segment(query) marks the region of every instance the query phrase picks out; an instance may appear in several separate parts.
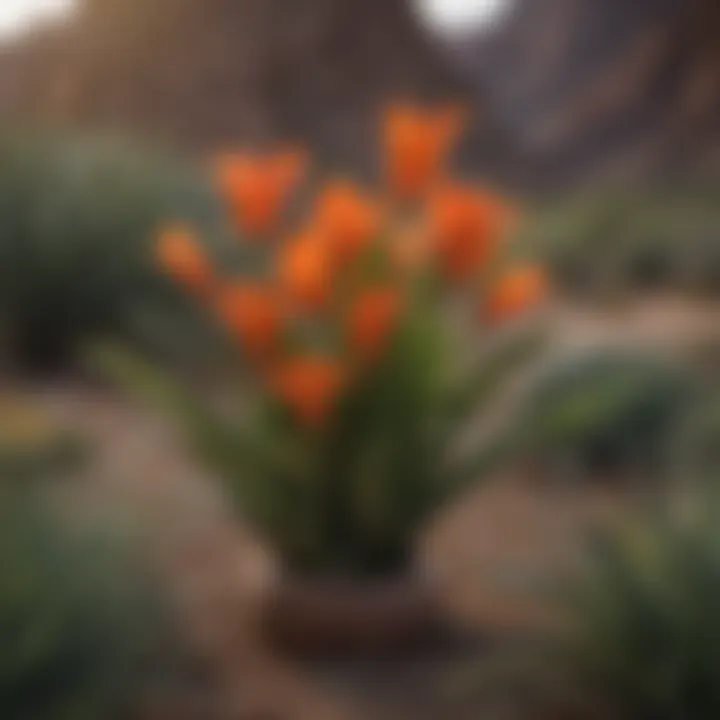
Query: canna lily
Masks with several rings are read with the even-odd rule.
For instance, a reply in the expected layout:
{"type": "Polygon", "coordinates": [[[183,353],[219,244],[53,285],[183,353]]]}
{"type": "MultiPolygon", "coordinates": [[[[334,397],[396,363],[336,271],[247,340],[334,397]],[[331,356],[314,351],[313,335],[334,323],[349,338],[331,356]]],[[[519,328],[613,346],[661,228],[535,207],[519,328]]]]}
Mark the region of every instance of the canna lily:
{"type": "Polygon", "coordinates": [[[340,267],[351,263],[365,250],[368,245],[379,233],[382,220],[382,213],[377,203],[350,182],[340,180],[328,184],[317,200],[314,223],[329,245],[334,259],[340,267]]]}
{"type": "Polygon", "coordinates": [[[345,372],[337,360],[321,355],[307,355],[283,361],[272,373],[271,384],[280,399],[288,406],[295,417],[304,425],[311,427],[323,426],[336,404],[345,382],[345,372]]]}
{"type": "Polygon", "coordinates": [[[258,284],[248,283],[235,283],[227,286],[220,291],[218,299],[218,312],[229,327],[238,337],[245,348],[256,358],[268,356],[276,347],[283,327],[283,311],[277,294],[271,289],[258,284]]]}
{"type": "Polygon", "coordinates": [[[360,355],[363,359],[372,361],[377,359],[386,347],[398,324],[402,305],[400,293],[396,288],[388,287],[368,289],[354,301],[350,308],[348,323],[349,341],[352,349],[360,355]]]}
{"type": "Polygon", "coordinates": [[[548,289],[548,282],[546,274],[541,267],[529,266],[510,271],[500,279],[490,293],[483,307],[482,315],[493,323],[497,323],[512,320],[541,303],[547,295],[548,289]]]}
{"type": "Polygon", "coordinates": [[[221,192],[228,204],[234,221],[240,230],[254,237],[267,235],[276,228],[292,192],[302,179],[307,165],[306,155],[299,151],[288,151],[267,155],[233,154],[222,157],[218,162],[216,171],[217,181],[221,192]]]}
{"type": "Polygon", "coordinates": [[[432,197],[429,206],[428,232],[439,262],[444,273],[453,280],[463,280],[477,272],[494,254],[507,226],[507,209],[496,198],[485,192],[468,186],[453,185],[444,187],[432,197]]]}
{"type": "Polygon", "coordinates": [[[175,280],[195,292],[204,292],[208,290],[213,280],[213,271],[209,261],[200,246],[194,233],[186,227],[179,225],[168,227],[160,233],[156,248],[156,256],[159,263],[166,272],[175,280]]]}
{"type": "Polygon", "coordinates": [[[399,197],[413,199],[423,196],[442,175],[447,158],[462,129],[464,122],[464,113],[456,107],[426,110],[410,106],[397,106],[390,109],[386,115],[384,127],[384,146],[387,180],[390,190],[399,197]]]}
{"type": "Polygon", "coordinates": [[[316,309],[326,303],[332,290],[333,272],[333,262],[327,245],[317,233],[309,232],[293,240],[281,249],[278,258],[278,272],[280,285],[285,291],[290,299],[307,309],[316,309]]]}

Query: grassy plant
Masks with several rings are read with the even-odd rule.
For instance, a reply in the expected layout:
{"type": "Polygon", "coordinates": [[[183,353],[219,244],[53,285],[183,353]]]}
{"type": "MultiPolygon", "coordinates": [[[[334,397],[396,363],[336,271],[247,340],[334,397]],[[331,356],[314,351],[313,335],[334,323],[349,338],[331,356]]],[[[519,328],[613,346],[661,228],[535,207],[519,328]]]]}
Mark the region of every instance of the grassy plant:
{"type": "Polygon", "coordinates": [[[500,662],[490,661],[485,667],[485,680],[507,681],[528,712],[521,717],[560,717],[605,720],[706,720],[720,716],[720,624],[716,610],[720,597],[720,545],[717,498],[706,496],[684,504],[675,502],[595,538],[586,566],[559,591],[555,608],[561,625],[525,650],[514,650],[500,662]]]}
{"type": "Polygon", "coordinates": [[[122,142],[109,139],[19,135],[0,139],[0,327],[9,359],[25,368],[55,369],[72,359],[79,346],[98,335],[115,335],[161,348],[190,314],[189,306],[153,268],[151,241],[157,223],[169,213],[183,212],[200,221],[210,222],[212,215],[212,196],[193,175],[174,162],[122,142]]]}
{"type": "Polygon", "coordinates": [[[12,482],[14,477],[4,474],[0,495],[0,713],[2,717],[29,720],[91,720],[129,717],[137,708],[158,667],[162,618],[149,585],[121,541],[106,529],[101,532],[71,524],[45,502],[31,485],[12,482]]]}
{"type": "Polygon", "coordinates": [[[551,369],[537,381],[529,395],[523,418],[534,447],[534,457],[543,464],[584,477],[621,475],[641,478],[669,472],[672,468],[674,437],[681,421],[697,394],[696,383],[689,371],[679,366],[635,354],[605,351],[572,358],[551,369]]]}
{"type": "Polygon", "coordinates": [[[596,191],[592,196],[579,197],[552,204],[540,210],[535,223],[528,226],[525,241],[543,255],[558,286],[575,296],[610,297],[640,290],[659,290],[689,292],[701,295],[716,295],[720,290],[720,218],[711,188],[688,187],[638,190],[625,192],[596,191]]]}

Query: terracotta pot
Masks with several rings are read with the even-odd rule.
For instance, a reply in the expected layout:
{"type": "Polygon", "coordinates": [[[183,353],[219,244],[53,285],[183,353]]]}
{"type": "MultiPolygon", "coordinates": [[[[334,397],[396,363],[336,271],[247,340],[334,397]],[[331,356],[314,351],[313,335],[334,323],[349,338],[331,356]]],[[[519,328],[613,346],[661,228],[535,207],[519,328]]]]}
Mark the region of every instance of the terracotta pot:
{"type": "Polygon", "coordinates": [[[441,614],[430,582],[422,576],[410,574],[381,580],[351,579],[317,579],[281,577],[266,590],[261,609],[262,629],[273,645],[285,652],[308,657],[373,657],[411,652],[432,641],[439,631],[441,614]]]}

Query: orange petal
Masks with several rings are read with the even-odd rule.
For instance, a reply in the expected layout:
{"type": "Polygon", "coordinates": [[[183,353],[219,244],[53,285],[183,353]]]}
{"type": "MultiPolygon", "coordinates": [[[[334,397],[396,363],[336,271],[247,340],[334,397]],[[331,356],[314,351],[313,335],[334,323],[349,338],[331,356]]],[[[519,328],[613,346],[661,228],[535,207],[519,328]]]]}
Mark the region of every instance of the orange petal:
{"type": "Polygon", "coordinates": [[[345,382],[345,372],[337,360],[319,355],[310,355],[287,360],[274,369],[271,379],[271,387],[281,400],[287,404],[293,414],[304,426],[317,427],[325,424],[336,404],[345,382]]]}
{"type": "Polygon", "coordinates": [[[195,233],[184,225],[169,226],[160,232],[156,248],[156,254],[158,262],[165,271],[178,282],[196,292],[206,291],[211,285],[213,278],[213,272],[210,264],[199,244],[195,233]]]}
{"type": "Polygon", "coordinates": [[[257,155],[240,153],[223,156],[217,161],[216,172],[217,182],[221,193],[228,204],[233,220],[240,231],[254,237],[267,235],[276,229],[292,192],[301,181],[307,167],[307,155],[303,152],[294,150],[265,155],[257,155]]]}
{"type": "Polygon", "coordinates": [[[455,184],[442,187],[430,200],[428,214],[428,230],[441,268],[448,277],[455,280],[463,280],[477,273],[492,257],[497,250],[505,234],[505,207],[495,196],[473,187],[455,184]]]}
{"type": "Polygon", "coordinates": [[[308,233],[293,240],[280,251],[278,258],[278,272],[280,285],[291,299],[307,309],[316,309],[326,303],[332,290],[333,274],[333,264],[329,249],[321,237],[315,234],[308,233]]]}
{"type": "Polygon", "coordinates": [[[339,180],[328,184],[317,199],[314,220],[314,225],[327,241],[335,260],[341,266],[351,263],[361,254],[379,233],[382,221],[382,213],[379,204],[350,182],[339,180]]]}
{"type": "Polygon", "coordinates": [[[384,124],[384,150],[387,181],[391,192],[403,198],[416,198],[425,194],[444,172],[448,157],[462,130],[465,120],[465,112],[457,107],[450,107],[428,110],[411,106],[395,106],[388,110],[384,124]]]}
{"type": "Polygon", "coordinates": [[[283,324],[283,312],[279,298],[273,290],[259,284],[245,283],[229,284],[220,291],[217,304],[219,313],[228,326],[238,337],[245,348],[255,357],[266,357],[277,347],[283,324]]]}
{"type": "Polygon", "coordinates": [[[540,304],[546,297],[549,285],[546,272],[542,268],[535,266],[529,266],[511,271],[501,278],[491,291],[482,309],[483,318],[494,323],[499,323],[511,320],[521,315],[540,304]]]}
{"type": "Polygon", "coordinates": [[[401,293],[395,288],[387,287],[369,289],[364,292],[355,300],[350,309],[348,323],[349,341],[352,349],[365,360],[376,360],[384,351],[397,327],[401,309],[401,293]]]}

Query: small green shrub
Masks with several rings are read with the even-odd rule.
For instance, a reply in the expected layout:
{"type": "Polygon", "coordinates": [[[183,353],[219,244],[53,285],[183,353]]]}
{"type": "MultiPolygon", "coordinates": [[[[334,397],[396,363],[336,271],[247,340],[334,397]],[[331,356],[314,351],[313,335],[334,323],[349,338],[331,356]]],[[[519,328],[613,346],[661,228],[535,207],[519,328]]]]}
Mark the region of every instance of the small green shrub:
{"type": "Polygon", "coordinates": [[[174,335],[189,314],[189,306],[156,270],[152,260],[153,234],[158,223],[169,217],[188,217],[200,222],[213,223],[214,205],[211,194],[199,179],[172,160],[127,143],[107,138],[82,138],[51,136],[10,136],[0,140],[0,326],[5,342],[3,351],[24,368],[56,368],[71,360],[79,346],[96,335],[116,335],[157,348],[174,335]]]}
{"type": "Polygon", "coordinates": [[[720,527],[717,500],[705,497],[679,507],[664,507],[595,538],[587,564],[557,593],[555,609],[560,625],[528,647],[513,650],[500,663],[498,658],[484,666],[485,681],[492,677],[502,687],[506,681],[529,711],[521,717],[555,717],[602,720],[709,720],[720,716],[720,617],[717,611],[720,600],[720,527]]]}
{"type": "Polygon", "coordinates": [[[0,717],[21,720],[92,720],[130,717],[159,668],[163,617],[150,586],[117,536],[78,527],[76,518],[72,524],[26,485],[20,486],[4,475],[0,495],[0,717]]]}
{"type": "Polygon", "coordinates": [[[549,370],[530,391],[523,416],[535,458],[542,464],[571,471],[583,476],[604,476],[614,474],[647,476],[669,470],[674,436],[680,419],[694,400],[696,391],[694,379],[689,371],[665,362],[630,354],[604,352],[569,359],[549,370]]]}
{"type": "Polygon", "coordinates": [[[622,193],[597,191],[591,196],[574,198],[542,207],[525,234],[524,241],[544,256],[558,287],[572,295],[594,297],[609,297],[638,290],[675,290],[714,295],[720,292],[720,216],[714,194],[709,188],[681,188],[648,189],[622,193]]]}

